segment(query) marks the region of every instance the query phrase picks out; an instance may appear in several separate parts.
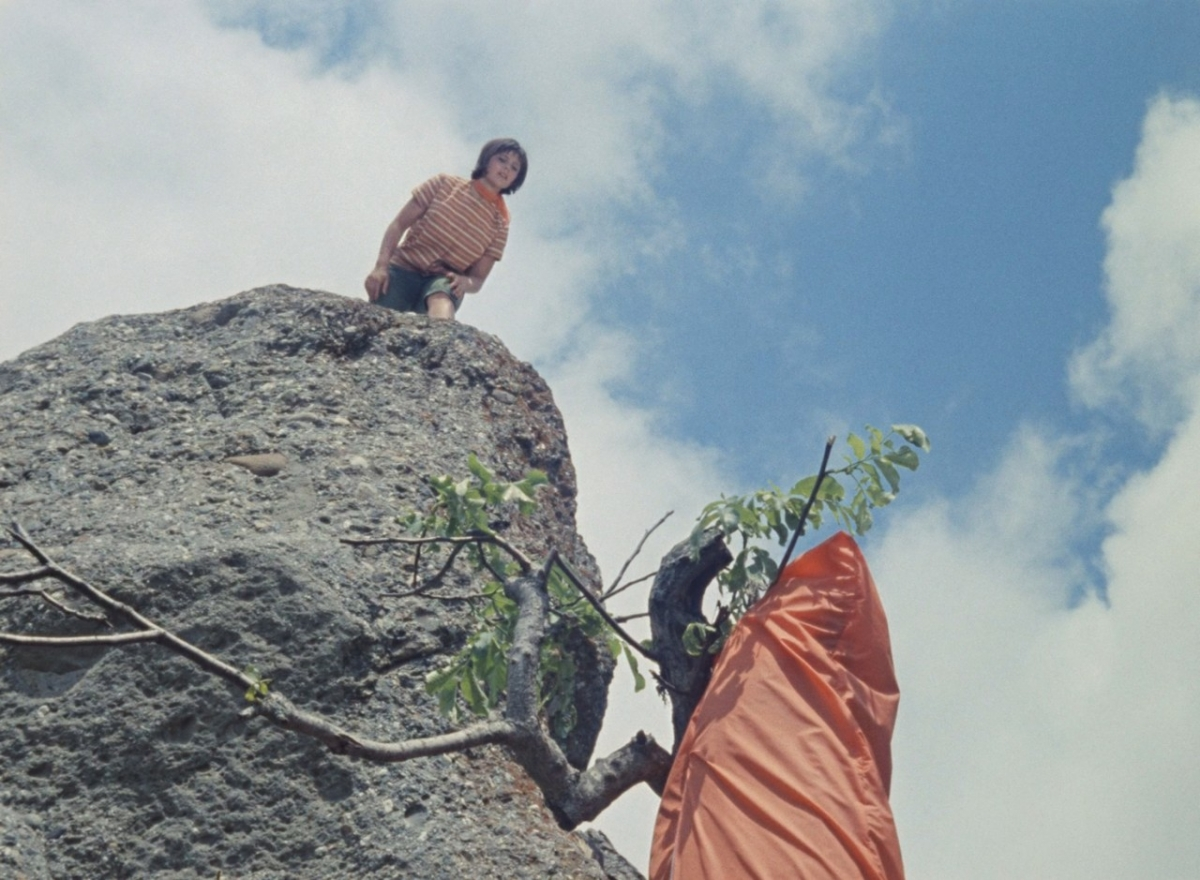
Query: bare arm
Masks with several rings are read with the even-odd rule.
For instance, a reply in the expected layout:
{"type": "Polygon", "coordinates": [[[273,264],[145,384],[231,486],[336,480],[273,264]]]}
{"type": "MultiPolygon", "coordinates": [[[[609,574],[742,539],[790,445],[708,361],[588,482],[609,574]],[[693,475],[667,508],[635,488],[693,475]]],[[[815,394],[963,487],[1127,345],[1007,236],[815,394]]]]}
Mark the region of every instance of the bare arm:
{"type": "Polygon", "coordinates": [[[426,210],[411,198],[404,206],[386,229],[381,244],[375,267],[367,277],[364,283],[370,301],[375,302],[387,292],[387,268],[391,255],[403,235],[426,210]]]}

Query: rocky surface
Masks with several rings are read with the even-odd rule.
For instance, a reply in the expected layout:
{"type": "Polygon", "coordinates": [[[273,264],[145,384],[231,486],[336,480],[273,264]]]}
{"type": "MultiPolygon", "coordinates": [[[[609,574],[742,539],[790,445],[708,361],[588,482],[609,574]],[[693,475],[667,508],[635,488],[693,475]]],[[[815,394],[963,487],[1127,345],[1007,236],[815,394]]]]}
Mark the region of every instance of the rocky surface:
{"type": "MultiPolygon", "coordinates": [[[[533,519],[513,522],[507,535],[531,555],[556,545],[582,572],[596,578],[595,563],[574,530],[574,475],[560,418],[545,383],[497,340],[461,324],[439,323],[318,292],[271,286],[182,311],[95,321],[0,366],[0,517],[18,522],[62,564],[238,668],[253,664],[300,707],[321,712],[373,739],[394,740],[448,729],[423,689],[424,676],[464,637],[466,603],[383,596],[406,586],[408,556],[393,549],[355,549],[338,539],[394,533],[394,518],[429,501],[426,475],[465,474],[470,451],[507,479],[540,467],[552,480],[533,519]]],[[[587,841],[558,829],[522,770],[493,748],[381,767],[331,755],[316,744],[240,716],[241,696],[156,645],[106,649],[3,648],[0,670],[0,870],[33,878],[461,878],[626,877],[628,866],[602,868],[587,841]]],[[[97,632],[97,624],[66,617],[45,603],[11,598],[0,604],[0,629],[58,635],[97,632]]],[[[10,541],[0,546],[0,572],[28,568],[31,560],[10,541]]],[[[470,589],[463,575],[446,587],[452,593],[470,589]]]]}

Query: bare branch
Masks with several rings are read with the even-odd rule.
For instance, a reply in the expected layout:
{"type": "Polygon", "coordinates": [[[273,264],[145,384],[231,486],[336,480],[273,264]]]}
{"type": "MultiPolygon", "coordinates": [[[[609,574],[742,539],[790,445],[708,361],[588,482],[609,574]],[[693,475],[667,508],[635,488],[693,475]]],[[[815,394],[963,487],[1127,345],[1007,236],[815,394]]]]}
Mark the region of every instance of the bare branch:
{"type": "Polygon", "coordinates": [[[577,590],[589,603],[622,640],[644,657],[656,663],[658,659],[653,652],[649,651],[623,629],[616,619],[603,606],[602,601],[589,590],[572,568],[556,551],[552,551],[547,563],[555,565],[560,569],[573,584],[577,590]]]}
{"type": "Polygon", "coordinates": [[[601,598],[607,600],[620,591],[619,585],[628,568],[640,553],[647,539],[672,515],[674,511],[669,511],[645,532],[632,553],[622,566],[612,584],[607,591],[602,591],[601,598]]]}
{"type": "MultiPolygon", "coordinates": [[[[449,570],[458,555],[467,544],[461,543],[455,545],[440,570],[425,583],[408,591],[397,593],[387,593],[381,594],[382,597],[393,598],[406,598],[418,596],[426,596],[430,590],[436,588],[449,570]]],[[[420,561],[420,553],[422,545],[418,545],[413,564],[413,575],[412,582],[416,584],[420,561]]],[[[444,601],[460,601],[469,600],[477,597],[469,596],[429,596],[432,598],[444,601]]]]}
{"type": "MultiPolygon", "coordinates": [[[[39,588],[25,588],[5,591],[0,591],[0,600],[30,596],[36,596],[67,615],[83,620],[102,623],[111,626],[106,616],[99,614],[94,614],[73,608],[56,598],[50,590],[39,588]]],[[[38,569],[39,572],[48,572],[44,575],[40,574],[35,579],[50,576],[47,569],[38,569]]],[[[4,577],[0,574],[0,583],[4,577]]]]}
{"type": "Polygon", "coordinates": [[[290,700],[273,691],[255,702],[242,714],[261,717],[279,727],[322,742],[334,753],[376,762],[400,762],[422,757],[434,756],[489,744],[505,744],[515,737],[516,728],[508,721],[492,721],[442,735],[406,740],[396,743],[380,742],[360,737],[321,716],[299,709],[290,700]]]}
{"type": "Polygon", "coordinates": [[[52,644],[45,639],[60,639],[59,644],[65,647],[82,644],[125,644],[139,641],[156,642],[169,648],[209,672],[243,689],[254,687],[255,680],[149,620],[129,606],[56,564],[24,531],[19,524],[13,523],[8,532],[47,569],[48,576],[75,590],[96,605],[122,618],[135,628],[136,632],[109,636],[54,637],[48,636],[18,636],[13,634],[14,638],[43,640],[22,644],[52,644]],[[108,639],[116,639],[110,642],[100,641],[108,639]],[[92,640],[86,643],[78,639],[92,640]]]}
{"type": "Polygon", "coordinates": [[[94,614],[74,608],[59,600],[47,591],[42,591],[42,597],[44,601],[68,615],[83,620],[101,623],[111,628],[112,624],[104,614],[94,614]]]}
{"type": "Polygon", "coordinates": [[[777,569],[776,580],[771,584],[772,588],[778,581],[791,556],[798,538],[805,533],[806,521],[824,480],[827,474],[828,463],[836,437],[831,435],[827,440],[820,468],[812,490],[801,512],[800,519],[777,569]]]}
{"type": "Polygon", "coordinates": [[[532,560],[509,542],[495,534],[474,533],[469,535],[454,537],[424,537],[416,538],[399,536],[378,538],[339,538],[339,542],[353,546],[364,546],[390,544],[399,544],[420,546],[437,543],[454,545],[483,544],[493,544],[508,553],[520,566],[524,573],[530,573],[535,567],[532,560]]]}
{"type": "MultiPolygon", "coordinates": [[[[553,550],[539,575],[511,579],[505,586],[506,595],[518,604],[518,613],[509,660],[506,718],[517,730],[512,740],[506,743],[513,755],[540,788],[548,805],[563,828],[569,829],[596,816],[624,791],[640,782],[651,782],[661,792],[672,757],[648,736],[641,733],[629,744],[582,773],[571,766],[564,753],[540,724],[538,671],[549,606],[546,584],[552,567],[556,565],[573,577],[553,550]]],[[[578,589],[586,593],[586,589],[577,582],[578,589]]]]}
{"type": "Polygon", "coordinates": [[[27,645],[67,648],[85,646],[118,646],[137,643],[159,642],[165,634],[163,631],[140,631],[126,633],[83,636],[39,636],[0,632],[0,644],[27,645]]]}
{"type": "MultiPolygon", "coordinates": [[[[425,589],[430,589],[438,585],[449,571],[457,557],[462,550],[466,545],[458,544],[452,548],[441,568],[425,584],[425,589]]],[[[414,565],[414,578],[416,575],[417,566],[414,565]]]]}
{"type": "Polygon", "coordinates": [[[475,601],[485,598],[478,594],[445,596],[430,594],[427,587],[422,587],[417,589],[403,592],[390,592],[378,594],[382,598],[403,598],[422,597],[444,602],[475,601]]]}
{"type": "Polygon", "coordinates": [[[511,544],[498,535],[493,534],[491,535],[483,536],[487,542],[492,543],[504,550],[520,565],[523,574],[527,574],[533,571],[535,567],[532,561],[524,554],[511,544]]]}
{"type": "Polygon", "coordinates": [[[691,623],[707,623],[702,610],[703,597],[709,585],[721,570],[733,559],[718,530],[710,529],[702,533],[698,547],[693,553],[691,538],[680,542],[664,557],[650,594],[649,605],[654,649],[672,707],[672,721],[677,745],[698,702],[707,687],[713,659],[711,655],[692,656],[687,651],[682,637],[691,623]]]}
{"type": "Polygon", "coordinates": [[[605,601],[612,598],[630,588],[634,586],[654,578],[659,573],[657,569],[656,570],[622,585],[605,593],[604,597],[605,601]]]}
{"type": "MultiPolygon", "coordinates": [[[[626,789],[644,781],[661,793],[672,756],[643,732],[628,744],[582,773],[571,766],[562,750],[544,728],[540,718],[539,665],[549,608],[546,584],[553,566],[558,566],[590,602],[598,602],[563,559],[553,552],[540,571],[505,581],[505,592],[519,607],[509,660],[507,704],[504,717],[441,735],[390,743],[367,739],[345,729],[329,719],[300,709],[279,692],[262,693],[242,714],[319,741],[336,754],[378,762],[397,762],[460,751],[476,746],[494,744],[506,747],[533,779],[562,827],[570,829],[595,817],[626,789]]],[[[262,680],[238,670],[183,639],[53,562],[16,524],[12,535],[46,567],[44,576],[58,580],[137,628],[134,632],[64,637],[0,633],[0,643],[65,648],[84,646],[112,647],[147,642],[158,643],[204,670],[256,695],[262,680]]],[[[460,545],[495,543],[520,562],[524,556],[493,536],[476,536],[460,545]]],[[[32,595],[41,591],[25,590],[12,592],[32,595]]]]}
{"type": "Polygon", "coordinates": [[[26,583],[45,578],[51,577],[51,572],[47,567],[43,566],[37,568],[18,572],[0,573],[0,584],[17,584],[26,583]]]}
{"type": "Polygon", "coordinates": [[[626,623],[632,620],[640,619],[650,617],[649,612],[643,612],[639,613],[617,616],[612,619],[619,623],[626,623]]]}
{"type": "Polygon", "coordinates": [[[518,616],[514,629],[508,663],[506,716],[510,722],[527,729],[537,729],[540,705],[539,683],[540,650],[545,634],[549,605],[546,583],[550,566],[549,561],[540,576],[528,576],[512,579],[504,584],[505,594],[518,605],[518,616]]]}
{"type": "Polygon", "coordinates": [[[597,760],[575,780],[571,794],[558,809],[560,825],[565,818],[570,824],[563,827],[574,827],[580,823],[594,819],[625,791],[642,782],[646,783],[661,797],[672,763],[672,756],[645,732],[639,732],[631,741],[607,757],[597,760]]]}

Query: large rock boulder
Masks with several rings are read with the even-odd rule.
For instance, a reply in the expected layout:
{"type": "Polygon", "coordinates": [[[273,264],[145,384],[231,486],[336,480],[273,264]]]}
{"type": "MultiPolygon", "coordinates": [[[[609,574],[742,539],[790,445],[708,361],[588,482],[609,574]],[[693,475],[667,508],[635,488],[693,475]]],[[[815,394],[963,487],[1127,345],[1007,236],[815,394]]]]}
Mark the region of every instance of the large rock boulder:
{"type": "MultiPolygon", "coordinates": [[[[575,483],[561,419],[544,382],[493,338],[458,323],[440,323],[313,291],[271,286],[186,310],[86,323],[0,367],[0,517],[19,522],[58,562],[239,669],[253,664],[293,701],[374,739],[396,740],[448,730],[423,688],[425,675],[463,642],[470,603],[384,596],[408,589],[410,557],[398,549],[355,548],[338,539],[395,533],[395,517],[429,502],[426,475],[465,474],[470,451],[506,479],[540,467],[552,479],[533,518],[513,521],[506,534],[533,556],[555,546],[586,574],[597,578],[594,562],[574,529],[575,483]]],[[[97,878],[520,878],[609,876],[580,837],[560,830],[524,772],[496,748],[385,766],[334,756],[315,743],[241,716],[241,696],[158,645],[109,649],[6,648],[0,651],[0,826],[6,846],[0,861],[29,876],[97,878]]],[[[0,630],[45,634],[95,633],[98,627],[28,597],[0,602],[0,630]]],[[[0,572],[29,568],[29,557],[10,540],[0,545],[0,572]]],[[[472,586],[461,574],[441,592],[462,595],[472,586]]],[[[587,753],[594,733],[586,731],[573,752],[587,753]]]]}

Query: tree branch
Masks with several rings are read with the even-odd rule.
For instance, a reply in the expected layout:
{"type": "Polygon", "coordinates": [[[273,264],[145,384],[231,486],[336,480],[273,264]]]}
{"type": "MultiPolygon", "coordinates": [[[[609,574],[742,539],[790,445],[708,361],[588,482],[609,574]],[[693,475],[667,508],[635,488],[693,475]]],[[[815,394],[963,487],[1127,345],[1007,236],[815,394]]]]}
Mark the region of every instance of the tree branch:
{"type": "Polygon", "coordinates": [[[506,540],[495,534],[479,533],[456,537],[426,537],[416,538],[399,536],[378,538],[340,538],[338,542],[353,546],[365,546],[389,544],[400,544],[420,546],[439,543],[455,545],[484,544],[493,544],[508,553],[521,568],[523,573],[528,573],[535,567],[531,559],[506,540]]]}
{"type": "Polygon", "coordinates": [[[791,556],[798,538],[805,533],[806,522],[822,484],[828,472],[827,468],[829,460],[836,437],[831,435],[827,440],[821,464],[812,490],[801,512],[800,519],[777,569],[776,580],[771,584],[772,588],[781,575],[791,556]]]}
{"type": "Polygon", "coordinates": [[[710,583],[733,558],[717,529],[709,529],[702,534],[697,552],[693,553],[691,538],[681,541],[664,557],[650,594],[649,605],[654,650],[672,707],[672,720],[677,747],[693,711],[707,687],[713,658],[706,653],[696,657],[689,655],[683,643],[683,634],[691,623],[706,622],[702,609],[703,597],[710,583]]]}
{"type": "MultiPolygon", "coordinates": [[[[37,596],[63,613],[84,620],[101,623],[111,627],[107,617],[101,614],[93,614],[73,608],[56,598],[49,590],[38,588],[25,588],[0,592],[0,600],[28,596],[37,596]]],[[[37,579],[49,577],[49,569],[38,569],[37,572],[45,572],[37,575],[37,579]]]]}
{"type": "Polygon", "coordinates": [[[669,511],[645,532],[632,553],[622,566],[612,584],[607,591],[602,591],[601,598],[607,600],[621,591],[625,587],[618,587],[628,568],[640,553],[647,539],[672,515],[674,511],[669,511]]]}
{"type": "Polygon", "coordinates": [[[17,584],[26,583],[45,578],[51,576],[50,570],[46,566],[42,566],[37,568],[18,572],[0,573],[0,584],[17,584]]]}
{"type": "Polygon", "coordinates": [[[658,569],[645,575],[628,582],[615,589],[606,592],[604,596],[605,601],[612,598],[630,588],[646,581],[651,580],[658,575],[658,569]]]}
{"type": "Polygon", "coordinates": [[[548,563],[557,566],[572,583],[580,593],[622,640],[644,657],[653,662],[659,661],[653,652],[649,651],[630,635],[604,607],[601,600],[590,591],[568,563],[555,551],[551,552],[548,563]]]}
{"type": "MultiPolygon", "coordinates": [[[[441,735],[390,743],[366,739],[321,716],[298,708],[283,694],[272,691],[258,695],[241,715],[260,718],[277,727],[319,741],[336,754],[376,762],[397,762],[460,751],[476,746],[493,744],[505,747],[534,780],[561,826],[568,830],[595,817],[629,787],[645,781],[661,794],[672,757],[648,735],[640,733],[628,744],[584,771],[574,769],[540,720],[539,670],[541,645],[545,636],[549,607],[546,585],[552,567],[558,565],[584,595],[591,595],[557,553],[552,554],[540,571],[505,581],[505,592],[519,607],[509,660],[506,717],[441,735]]],[[[151,642],[162,645],[207,672],[236,686],[239,691],[258,694],[262,680],[248,672],[241,672],[185,640],[53,562],[15,523],[9,532],[44,566],[39,577],[51,578],[73,588],[95,604],[117,615],[136,628],[133,632],[80,636],[53,636],[0,633],[0,643],[65,648],[84,646],[110,647],[151,642]]],[[[491,536],[479,536],[463,544],[493,540],[491,536]]],[[[506,542],[495,542],[512,553],[506,542]]],[[[30,595],[39,591],[20,591],[30,595]]]]}
{"type": "Polygon", "coordinates": [[[138,643],[161,642],[164,632],[146,631],[84,636],[50,636],[28,635],[4,632],[0,632],[0,644],[55,647],[64,648],[94,646],[118,646],[138,643]]]}
{"type": "Polygon", "coordinates": [[[326,718],[300,709],[280,693],[271,692],[253,703],[242,715],[261,717],[278,727],[322,742],[334,753],[374,762],[391,763],[455,752],[480,745],[508,743],[514,736],[517,729],[508,721],[490,721],[445,734],[390,743],[363,738],[348,731],[326,718]]]}

